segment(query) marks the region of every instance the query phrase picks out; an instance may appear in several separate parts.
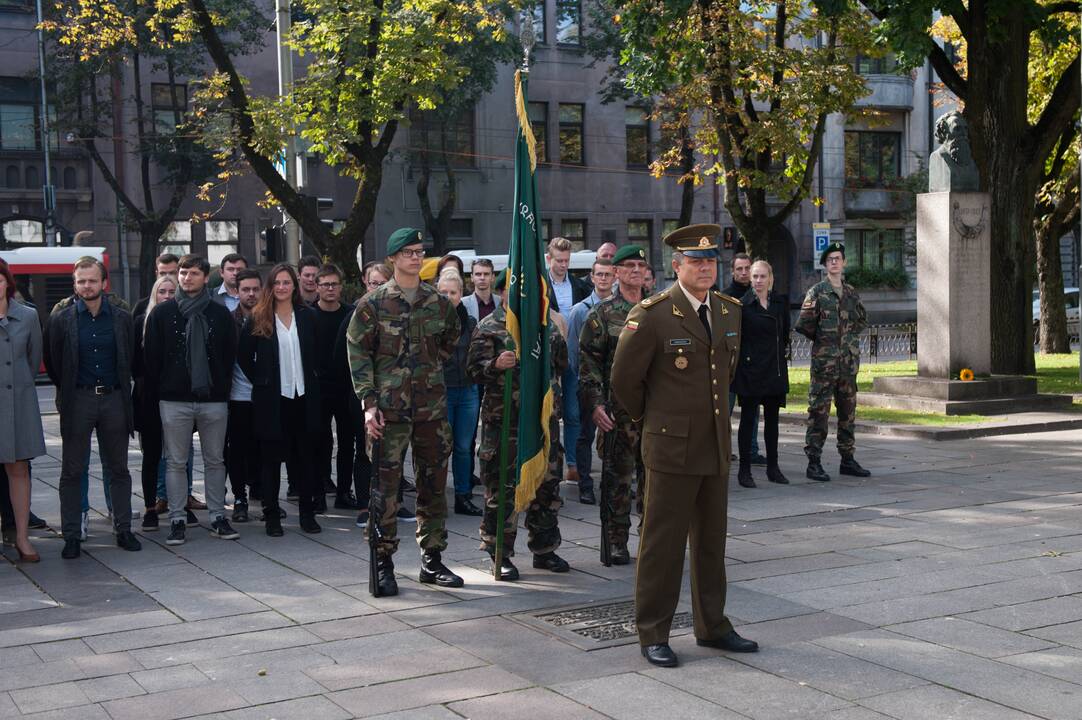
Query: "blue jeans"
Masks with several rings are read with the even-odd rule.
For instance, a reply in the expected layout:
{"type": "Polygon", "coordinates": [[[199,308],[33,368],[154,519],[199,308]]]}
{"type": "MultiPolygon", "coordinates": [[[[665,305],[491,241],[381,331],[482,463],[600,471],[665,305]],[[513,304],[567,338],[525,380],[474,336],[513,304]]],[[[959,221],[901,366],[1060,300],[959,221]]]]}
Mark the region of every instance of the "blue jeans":
{"type": "Polygon", "coordinates": [[[568,467],[577,466],[577,455],[576,446],[581,426],[578,396],[578,374],[569,368],[563,373],[562,384],[563,443],[565,462],[568,467]]]}
{"type": "MultiPolygon", "coordinates": [[[[753,456],[758,455],[760,451],[757,439],[758,437],[758,428],[760,409],[760,405],[757,404],[753,407],[742,408],[742,413],[751,413],[751,417],[749,421],[753,423],[753,428],[751,438],[750,451],[753,456]]],[[[736,393],[729,392],[730,414],[731,416],[736,404],[736,393]]]]}
{"type": "Polygon", "coordinates": [[[452,474],[456,495],[468,495],[472,493],[472,456],[471,447],[478,420],[480,403],[477,385],[469,385],[462,387],[447,387],[448,418],[453,434],[452,474]]]}

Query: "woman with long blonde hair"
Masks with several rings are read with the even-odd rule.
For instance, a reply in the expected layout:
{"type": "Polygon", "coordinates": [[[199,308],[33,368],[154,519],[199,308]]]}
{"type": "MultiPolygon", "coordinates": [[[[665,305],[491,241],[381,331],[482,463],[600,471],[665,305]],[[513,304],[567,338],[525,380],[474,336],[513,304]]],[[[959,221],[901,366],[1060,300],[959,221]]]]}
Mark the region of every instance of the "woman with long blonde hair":
{"type": "Polygon", "coordinates": [[[316,487],[314,470],[315,452],[321,417],[315,334],[316,319],[313,312],[301,299],[297,275],[290,264],[277,264],[266,277],[261,296],[241,334],[237,362],[252,384],[253,431],[261,450],[262,498],[266,533],[274,538],[283,534],[279,512],[280,470],[284,460],[299,496],[300,526],[306,534],[322,531],[315,519],[316,494],[323,489],[316,487]]]}

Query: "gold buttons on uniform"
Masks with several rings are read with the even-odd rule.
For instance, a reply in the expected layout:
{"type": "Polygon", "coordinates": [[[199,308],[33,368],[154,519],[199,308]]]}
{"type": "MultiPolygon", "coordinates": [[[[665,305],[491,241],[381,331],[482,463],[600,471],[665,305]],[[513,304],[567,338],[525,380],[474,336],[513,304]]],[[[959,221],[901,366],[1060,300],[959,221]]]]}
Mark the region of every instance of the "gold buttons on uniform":
{"type": "Polygon", "coordinates": [[[662,427],[661,430],[662,433],[666,433],[667,431],[668,430],[664,427],[662,427]]]}
{"type": "Polygon", "coordinates": [[[717,395],[716,392],[713,396],[715,400],[719,399],[718,393],[717,395]]]}
{"type": "Polygon", "coordinates": [[[716,369],[716,365],[712,363],[711,365],[711,369],[713,370],[716,369]]]}
{"type": "Polygon", "coordinates": [[[720,411],[719,409],[715,409],[715,415],[720,415],[720,411]]]}

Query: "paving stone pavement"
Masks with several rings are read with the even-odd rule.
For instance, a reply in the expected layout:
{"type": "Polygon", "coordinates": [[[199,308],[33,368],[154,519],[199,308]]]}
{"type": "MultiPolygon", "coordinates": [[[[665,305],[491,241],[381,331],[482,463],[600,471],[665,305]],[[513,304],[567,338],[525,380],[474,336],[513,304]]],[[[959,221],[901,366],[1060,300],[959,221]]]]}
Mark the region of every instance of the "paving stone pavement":
{"type": "MultiPolygon", "coordinates": [[[[634,567],[602,568],[597,559],[598,509],[577,503],[575,487],[564,485],[562,550],[574,571],[558,576],[531,569],[522,533],[518,557],[523,579],[514,585],[493,582],[477,540],[477,520],[450,515],[448,562],[466,578],[465,588],[445,590],[416,583],[419,558],[405,523],[398,561],[401,595],[376,600],[367,594],[367,550],[351,513],[330,510],[319,536],[302,534],[291,503],[284,538],[267,538],[258,524],[238,525],[241,540],[221,543],[196,527],[183,547],[166,547],[163,532],[141,533],[142,553],[124,553],[111,542],[96,453],[91,472],[91,538],[80,561],[60,560],[61,541],[51,529],[33,534],[43,560],[39,565],[16,565],[11,547],[0,564],[0,717],[144,720],[200,717],[232,720],[372,718],[412,720],[467,718],[691,718],[773,720],[1082,718],[1082,431],[945,442],[878,436],[858,437],[858,459],[875,474],[869,479],[840,478],[821,485],[803,480],[802,434],[788,427],[782,431],[782,467],[794,484],[773,486],[756,467],[757,490],[731,485],[728,611],[741,633],[762,643],[759,654],[731,655],[697,647],[689,633],[672,638],[683,665],[673,670],[648,667],[634,642],[587,651],[520,619],[520,613],[632,596],[634,567]]],[[[35,460],[33,508],[55,528],[59,526],[57,417],[45,416],[49,456],[35,460]]],[[[828,451],[826,467],[836,469],[837,455],[828,451]]],[[[130,466],[138,468],[137,444],[133,443],[130,466]]]]}

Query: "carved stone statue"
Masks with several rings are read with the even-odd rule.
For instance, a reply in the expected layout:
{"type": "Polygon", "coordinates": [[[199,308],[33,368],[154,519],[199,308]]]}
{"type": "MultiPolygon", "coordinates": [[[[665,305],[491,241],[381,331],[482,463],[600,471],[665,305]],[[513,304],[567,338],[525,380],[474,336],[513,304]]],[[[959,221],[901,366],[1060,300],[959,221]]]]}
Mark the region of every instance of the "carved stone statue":
{"type": "Polygon", "coordinates": [[[979,190],[979,174],[970,149],[967,123],[960,112],[952,111],[942,116],[935,124],[935,137],[941,144],[929,157],[929,192],[975,192],[979,190]]]}

